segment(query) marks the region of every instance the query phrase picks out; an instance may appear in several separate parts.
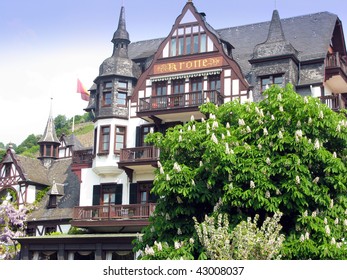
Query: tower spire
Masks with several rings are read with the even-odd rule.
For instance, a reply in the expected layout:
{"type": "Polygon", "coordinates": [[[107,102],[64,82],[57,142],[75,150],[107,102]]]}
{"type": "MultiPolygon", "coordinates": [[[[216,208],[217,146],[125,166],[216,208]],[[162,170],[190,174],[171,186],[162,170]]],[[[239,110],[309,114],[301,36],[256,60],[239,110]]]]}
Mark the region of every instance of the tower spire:
{"type": "Polygon", "coordinates": [[[121,9],[119,18],[118,27],[113,36],[113,39],[111,40],[114,45],[113,54],[112,56],[116,56],[121,57],[128,58],[128,46],[130,42],[129,35],[129,34],[126,29],[125,10],[124,6],[122,6],[121,9]]]}

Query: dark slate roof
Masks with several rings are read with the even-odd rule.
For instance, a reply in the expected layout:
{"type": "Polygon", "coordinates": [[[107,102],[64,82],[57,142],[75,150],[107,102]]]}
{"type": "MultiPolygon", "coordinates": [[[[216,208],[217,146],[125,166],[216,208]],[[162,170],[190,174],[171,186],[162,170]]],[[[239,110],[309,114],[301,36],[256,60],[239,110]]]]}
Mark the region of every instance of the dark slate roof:
{"type": "Polygon", "coordinates": [[[60,143],[60,142],[56,134],[53,116],[51,114],[48,119],[46,127],[43,135],[39,141],[38,142],[38,143],[49,142],[56,143],[60,143]]]}
{"type": "Polygon", "coordinates": [[[48,185],[52,186],[54,179],[56,183],[56,189],[48,191],[46,195],[40,202],[35,210],[28,216],[28,221],[52,220],[63,219],[71,219],[73,212],[73,207],[78,206],[79,202],[79,191],[80,183],[78,178],[71,170],[72,159],[61,159],[53,162],[52,166],[48,169],[46,169],[46,177],[49,182],[48,185]],[[49,195],[51,195],[52,191],[59,194],[57,206],[56,208],[47,208],[48,203],[49,199],[49,195]]]}
{"type": "MultiPolygon", "coordinates": [[[[321,59],[325,58],[332,36],[336,21],[339,18],[334,14],[327,12],[318,13],[282,19],[281,22],[285,38],[298,52],[298,60],[303,61],[311,60],[317,58],[321,59]]],[[[233,51],[233,57],[239,64],[244,74],[247,75],[251,68],[249,61],[252,57],[255,46],[265,42],[268,36],[269,31],[270,21],[240,26],[220,29],[216,30],[222,40],[229,42],[235,48],[233,51]]],[[[136,42],[129,44],[129,57],[135,60],[145,59],[153,55],[164,38],[160,38],[149,40],[136,42]]]]}
{"type": "Polygon", "coordinates": [[[72,134],[68,136],[65,136],[66,145],[68,146],[72,146],[74,151],[76,150],[80,150],[85,148],[77,138],[74,134],[72,134]]]}

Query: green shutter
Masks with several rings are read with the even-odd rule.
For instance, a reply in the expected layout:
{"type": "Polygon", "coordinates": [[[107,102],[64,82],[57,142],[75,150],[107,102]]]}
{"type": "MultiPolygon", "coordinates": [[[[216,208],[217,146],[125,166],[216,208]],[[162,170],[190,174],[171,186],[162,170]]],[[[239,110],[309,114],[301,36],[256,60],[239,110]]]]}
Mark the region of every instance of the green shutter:
{"type": "Polygon", "coordinates": [[[135,204],[139,203],[137,201],[137,194],[138,196],[137,187],[137,183],[131,183],[130,186],[130,194],[129,203],[131,204],[135,204]]]}
{"type": "Polygon", "coordinates": [[[101,204],[100,200],[101,190],[101,186],[99,185],[94,185],[93,190],[93,205],[99,205],[101,204]]]}
{"type": "Polygon", "coordinates": [[[116,187],[115,192],[116,196],[115,200],[115,204],[122,204],[122,199],[123,185],[121,184],[117,184],[116,187]]]}

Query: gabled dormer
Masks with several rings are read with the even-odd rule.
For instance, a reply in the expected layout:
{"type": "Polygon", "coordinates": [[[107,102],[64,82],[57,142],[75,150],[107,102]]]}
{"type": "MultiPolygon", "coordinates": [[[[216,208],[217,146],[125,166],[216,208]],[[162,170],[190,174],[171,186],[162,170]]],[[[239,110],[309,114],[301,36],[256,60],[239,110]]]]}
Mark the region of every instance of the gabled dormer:
{"type": "Polygon", "coordinates": [[[235,98],[248,99],[248,84],[243,75],[239,66],[231,56],[232,45],[228,42],[221,39],[218,33],[207,23],[205,14],[198,11],[192,1],[188,1],[177,18],[168,36],[163,40],[154,56],[151,64],[141,76],[134,90],[132,102],[137,104],[137,116],[154,123],[158,126],[162,123],[184,122],[188,120],[192,114],[197,118],[201,117],[198,107],[202,104],[209,101],[218,105],[235,98]]]}

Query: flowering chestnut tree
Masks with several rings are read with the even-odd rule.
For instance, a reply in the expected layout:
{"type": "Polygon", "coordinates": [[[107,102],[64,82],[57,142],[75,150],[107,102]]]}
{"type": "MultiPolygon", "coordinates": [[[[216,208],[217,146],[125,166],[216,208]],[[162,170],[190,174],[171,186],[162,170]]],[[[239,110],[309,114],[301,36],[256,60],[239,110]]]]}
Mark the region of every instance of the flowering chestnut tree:
{"type": "Polygon", "coordinates": [[[17,237],[24,236],[25,224],[27,210],[25,208],[17,209],[14,205],[7,201],[4,201],[0,206],[0,260],[11,259],[15,258],[18,252],[17,248],[18,242],[13,239],[17,237]]]}
{"type": "Polygon", "coordinates": [[[280,222],[285,239],[282,250],[282,257],[289,259],[347,259],[347,249],[345,238],[347,231],[347,170],[346,166],[347,146],[347,123],[345,112],[337,113],[333,111],[316,98],[302,97],[295,92],[290,84],[283,88],[272,86],[264,94],[264,98],[261,102],[240,104],[237,100],[218,107],[209,102],[199,108],[207,119],[195,120],[168,130],[165,135],[158,133],[149,134],[147,141],[160,148],[160,161],[155,180],[153,190],[160,198],[150,225],[145,229],[142,243],[138,244],[137,249],[154,241],[188,240],[192,237],[196,238],[193,217],[202,222],[206,214],[210,217],[215,205],[219,203],[218,211],[229,215],[231,229],[249,217],[259,216],[260,222],[278,212],[283,214],[280,222]]]}

